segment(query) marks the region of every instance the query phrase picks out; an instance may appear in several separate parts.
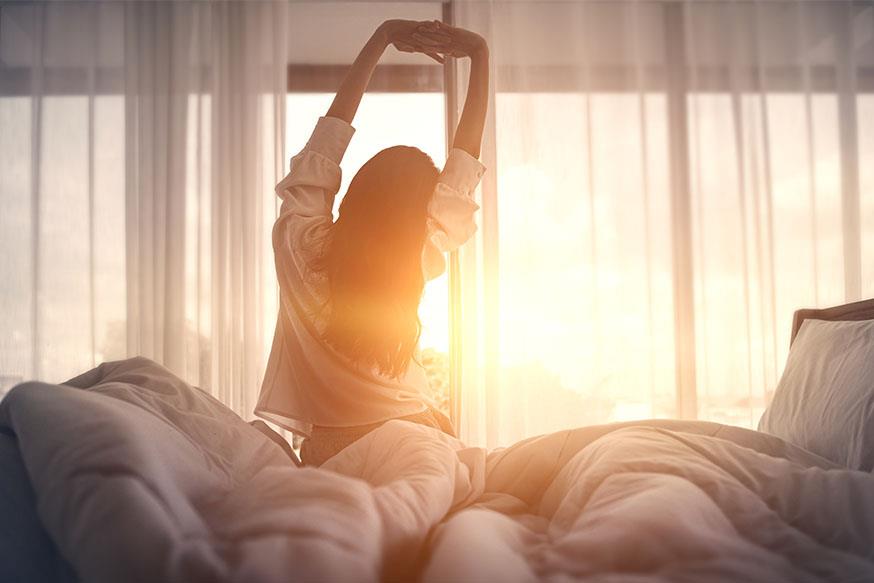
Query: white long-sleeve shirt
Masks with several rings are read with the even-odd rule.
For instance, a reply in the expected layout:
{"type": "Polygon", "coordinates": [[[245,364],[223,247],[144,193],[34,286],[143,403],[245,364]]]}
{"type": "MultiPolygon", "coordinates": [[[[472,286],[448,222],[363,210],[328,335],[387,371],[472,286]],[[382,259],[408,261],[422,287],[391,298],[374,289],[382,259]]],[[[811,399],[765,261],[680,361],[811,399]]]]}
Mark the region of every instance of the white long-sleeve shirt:
{"type": "MultiPolygon", "coordinates": [[[[255,413],[299,434],[309,435],[312,426],[345,427],[369,424],[422,412],[427,406],[427,378],[421,365],[412,359],[405,375],[394,379],[354,363],[321,339],[326,324],[323,307],[329,300],[326,276],[309,268],[311,260],[322,253],[333,225],[332,206],[341,182],[340,162],[354,132],[351,125],[337,118],[321,117],[303,151],[292,158],[290,172],[275,188],[282,201],[281,210],[273,230],[273,243],[280,289],[280,308],[271,352],[255,413]]],[[[461,149],[452,148],[428,207],[426,242],[422,251],[422,266],[427,279],[435,277],[445,269],[444,253],[455,249],[472,236],[476,229],[474,214],[479,207],[473,200],[473,192],[484,172],[484,165],[461,149]]]]}

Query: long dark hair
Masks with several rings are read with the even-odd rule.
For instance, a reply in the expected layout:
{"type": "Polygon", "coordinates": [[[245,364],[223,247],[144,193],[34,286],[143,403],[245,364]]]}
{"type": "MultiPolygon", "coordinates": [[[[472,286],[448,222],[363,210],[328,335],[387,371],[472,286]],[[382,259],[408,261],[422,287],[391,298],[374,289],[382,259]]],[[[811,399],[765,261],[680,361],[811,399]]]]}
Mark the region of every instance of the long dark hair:
{"type": "Polygon", "coordinates": [[[396,378],[404,374],[415,351],[421,331],[418,310],[425,284],[421,264],[421,256],[426,234],[427,206],[436,184],[439,172],[430,157],[414,147],[396,146],[381,151],[364,164],[352,180],[340,207],[340,211],[325,252],[316,265],[326,274],[329,284],[329,315],[323,339],[357,364],[375,366],[380,373],[396,378]]]}

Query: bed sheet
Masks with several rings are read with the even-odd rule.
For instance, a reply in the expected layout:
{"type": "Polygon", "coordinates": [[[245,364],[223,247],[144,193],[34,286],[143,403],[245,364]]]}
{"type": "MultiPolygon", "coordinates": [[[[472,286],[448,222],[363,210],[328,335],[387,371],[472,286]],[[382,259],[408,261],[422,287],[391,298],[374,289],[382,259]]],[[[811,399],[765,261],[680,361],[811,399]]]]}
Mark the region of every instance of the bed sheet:
{"type": "Polygon", "coordinates": [[[381,580],[624,581],[873,581],[874,569],[874,475],[846,470],[765,434],[707,423],[651,422],[582,428],[534,438],[495,452],[471,447],[430,427],[391,421],[339,453],[321,468],[296,468],[278,446],[215,400],[144,358],[100,366],[66,385],[27,384],[14,389],[0,404],[0,427],[15,434],[44,528],[81,580],[93,581],[284,581],[288,580],[373,581],[381,580]]]}

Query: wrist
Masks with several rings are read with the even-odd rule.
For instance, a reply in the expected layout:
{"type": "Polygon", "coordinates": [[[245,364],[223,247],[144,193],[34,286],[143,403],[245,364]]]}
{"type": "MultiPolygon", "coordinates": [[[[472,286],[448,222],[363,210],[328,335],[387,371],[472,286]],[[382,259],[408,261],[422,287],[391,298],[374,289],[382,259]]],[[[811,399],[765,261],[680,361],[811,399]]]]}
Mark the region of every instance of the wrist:
{"type": "Polygon", "coordinates": [[[473,60],[488,61],[489,55],[489,51],[487,43],[484,41],[477,44],[470,53],[470,58],[473,60]]]}
{"type": "Polygon", "coordinates": [[[373,34],[370,40],[373,42],[377,43],[386,48],[390,43],[389,36],[390,38],[389,22],[383,22],[376,30],[373,34]]]}
{"type": "Polygon", "coordinates": [[[472,52],[470,54],[471,64],[478,67],[487,67],[489,62],[489,54],[487,49],[482,51],[472,52]]]}

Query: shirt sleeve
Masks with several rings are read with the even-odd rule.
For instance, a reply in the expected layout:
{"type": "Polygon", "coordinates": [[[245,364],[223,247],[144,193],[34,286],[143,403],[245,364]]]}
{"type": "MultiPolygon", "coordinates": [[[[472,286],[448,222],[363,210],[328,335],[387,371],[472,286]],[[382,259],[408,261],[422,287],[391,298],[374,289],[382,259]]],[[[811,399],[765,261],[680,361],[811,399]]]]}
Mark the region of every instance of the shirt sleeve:
{"type": "Polygon", "coordinates": [[[475,190],[485,171],[484,165],[466,151],[453,147],[442,171],[428,208],[427,235],[425,246],[423,250],[423,268],[426,279],[432,279],[440,275],[445,268],[443,253],[455,250],[467,241],[476,231],[475,212],[480,208],[473,198],[475,190]]]}
{"type": "Polygon", "coordinates": [[[290,171],[276,187],[276,193],[282,200],[280,217],[289,213],[303,217],[322,217],[330,219],[334,197],[339,190],[341,179],[341,170],[339,164],[355,131],[351,125],[340,119],[331,117],[321,117],[306,145],[299,153],[292,158],[290,171]]]}
{"type": "Polygon", "coordinates": [[[282,202],[279,216],[273,227],[272,237],[277,275],[281,289],[294,290],[296,294],[306,287],[309,280],[305,277],[310,259],[319,254],[333,221],[332,212],[333,202],[341,184],[341,170],[339,164],[355,130],[352,126],[340,119],[329,117],[321,117],[305,147],[291,159],[291,170],[276,187],[276,192],[282,202]]]}

